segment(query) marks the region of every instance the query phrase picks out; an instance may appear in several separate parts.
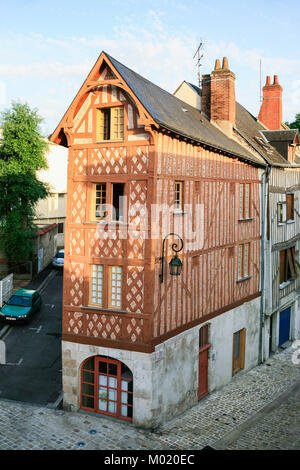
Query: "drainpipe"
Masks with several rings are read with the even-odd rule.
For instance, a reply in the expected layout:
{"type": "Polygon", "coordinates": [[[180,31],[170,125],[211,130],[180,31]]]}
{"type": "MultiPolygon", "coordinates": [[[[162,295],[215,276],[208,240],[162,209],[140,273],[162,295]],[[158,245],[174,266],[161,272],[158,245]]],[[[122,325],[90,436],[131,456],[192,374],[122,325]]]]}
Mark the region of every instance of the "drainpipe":
{"type": "Polygon", "coordinates": [[[261,195],[262,207],[261,214],[262,212],[261,223],[261,234],[262,232],[261,241],[261,290],[260,313],[260,318],[259,341],[258,364],[262,364],[264,356],[263,351],[263,334],[264,326],[265,304],[265,295],[266,297],[265,288],[265,221],[267,217],[267,208],[268,184],[271,168],[269,165],[263,173],[261,179],[261,195]]]}

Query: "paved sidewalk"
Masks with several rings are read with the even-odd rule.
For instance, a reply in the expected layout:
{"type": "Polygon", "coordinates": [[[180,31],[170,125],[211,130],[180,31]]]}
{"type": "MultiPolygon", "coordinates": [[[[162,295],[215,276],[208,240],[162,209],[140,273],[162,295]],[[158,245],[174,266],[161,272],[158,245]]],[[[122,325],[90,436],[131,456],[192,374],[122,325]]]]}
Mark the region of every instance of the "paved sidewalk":
{"type": "Polygon", "coordinates": [[[275,355],[264,364],[255,368],[247,373],[237,374],[231,383],[207,397],[191,409],[154,432],[139,430],[126,423],[114,421],[101,416],[82,412],[73,413],[9,401],[0,399],[0,450],[28,450],[32,449],[49,450],[61,449],[72,450],[76,449],[91,450],[97,449],[110,450],[199,450],[208,445],[218,448],[239,449],[300,449],[299,432],[300,427],[299,418],[300,392],[297,384],[300,379],[300,365],[293,364],[291,358],[294,349],[290,348],[275,355]]]}

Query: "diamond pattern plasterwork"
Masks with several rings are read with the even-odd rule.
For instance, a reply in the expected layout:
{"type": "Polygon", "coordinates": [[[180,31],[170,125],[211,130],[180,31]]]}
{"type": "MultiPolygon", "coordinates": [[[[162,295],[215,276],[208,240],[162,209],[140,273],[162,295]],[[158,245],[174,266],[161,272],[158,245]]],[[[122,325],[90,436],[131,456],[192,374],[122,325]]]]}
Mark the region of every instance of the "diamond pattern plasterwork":
{"type": "Polygon", "coordinates": [[[112,174],[122,174],[127,173],[127,166],[126,147],[121,147],[115,148],[111,147],[109,148],[95,149],[91,150],[91,175],[112,174]]]}
{"type": "Polygon", "coordinates": [[[135,313],[142,313],[144,304],[144,267],[138,266],[128,266],[127,273],[127,292],[126,296],[127,306],[127,311],[135,313]]]}
{"type": "Polygon", "coordinates": [[[88,164],[87,155],[87,150],[74,150],[73,158],[74,168],[74,175],[86,175],[87,173],[87,162],[88,164]]]}
{"type": "Polygon", "coordinates": [[[85,218],[86,202],[86,190],[85,186],[81,183],[74,183],[73,188],[73,190],[71,196],[71,211],[72,221],[76,223],[81,223],[83,222],[85,218]]]}

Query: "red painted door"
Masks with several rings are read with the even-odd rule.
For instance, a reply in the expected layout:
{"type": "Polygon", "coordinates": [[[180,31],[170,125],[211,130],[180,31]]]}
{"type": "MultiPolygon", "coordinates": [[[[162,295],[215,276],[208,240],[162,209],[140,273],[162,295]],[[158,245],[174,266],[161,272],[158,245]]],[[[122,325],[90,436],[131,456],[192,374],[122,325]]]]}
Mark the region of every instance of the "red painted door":
{"type": "Polygon", "coordinates": [[[198,393],[198,400],[199,400],[208,394],[208,352],[211,344],[207,344],[199,349],[199,372],[198,393]]]}

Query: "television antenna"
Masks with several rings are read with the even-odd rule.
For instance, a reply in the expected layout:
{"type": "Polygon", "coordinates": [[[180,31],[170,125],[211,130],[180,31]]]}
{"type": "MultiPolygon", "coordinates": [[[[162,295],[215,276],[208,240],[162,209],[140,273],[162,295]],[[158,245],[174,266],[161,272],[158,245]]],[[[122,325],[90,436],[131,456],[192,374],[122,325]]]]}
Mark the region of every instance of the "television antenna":
{"type": "Polygon", "coordinates": [[[262,61],[260,58],[260,106],[262,102],[262,61]]]}
{"type": "Polygon", "coordinates": [[[199,89],[201,86],[201,73],[200,75],[201,59],[203,58],[203,54],[201,54],[201,50],[204,44],[202,39],[201,41],[200,39],[200,43],[197,50],[196,51],[193,57],[193,60],[197,55],[197,62],[198,74],[197,72],[198,78],[198,83],[199,89]]]}

